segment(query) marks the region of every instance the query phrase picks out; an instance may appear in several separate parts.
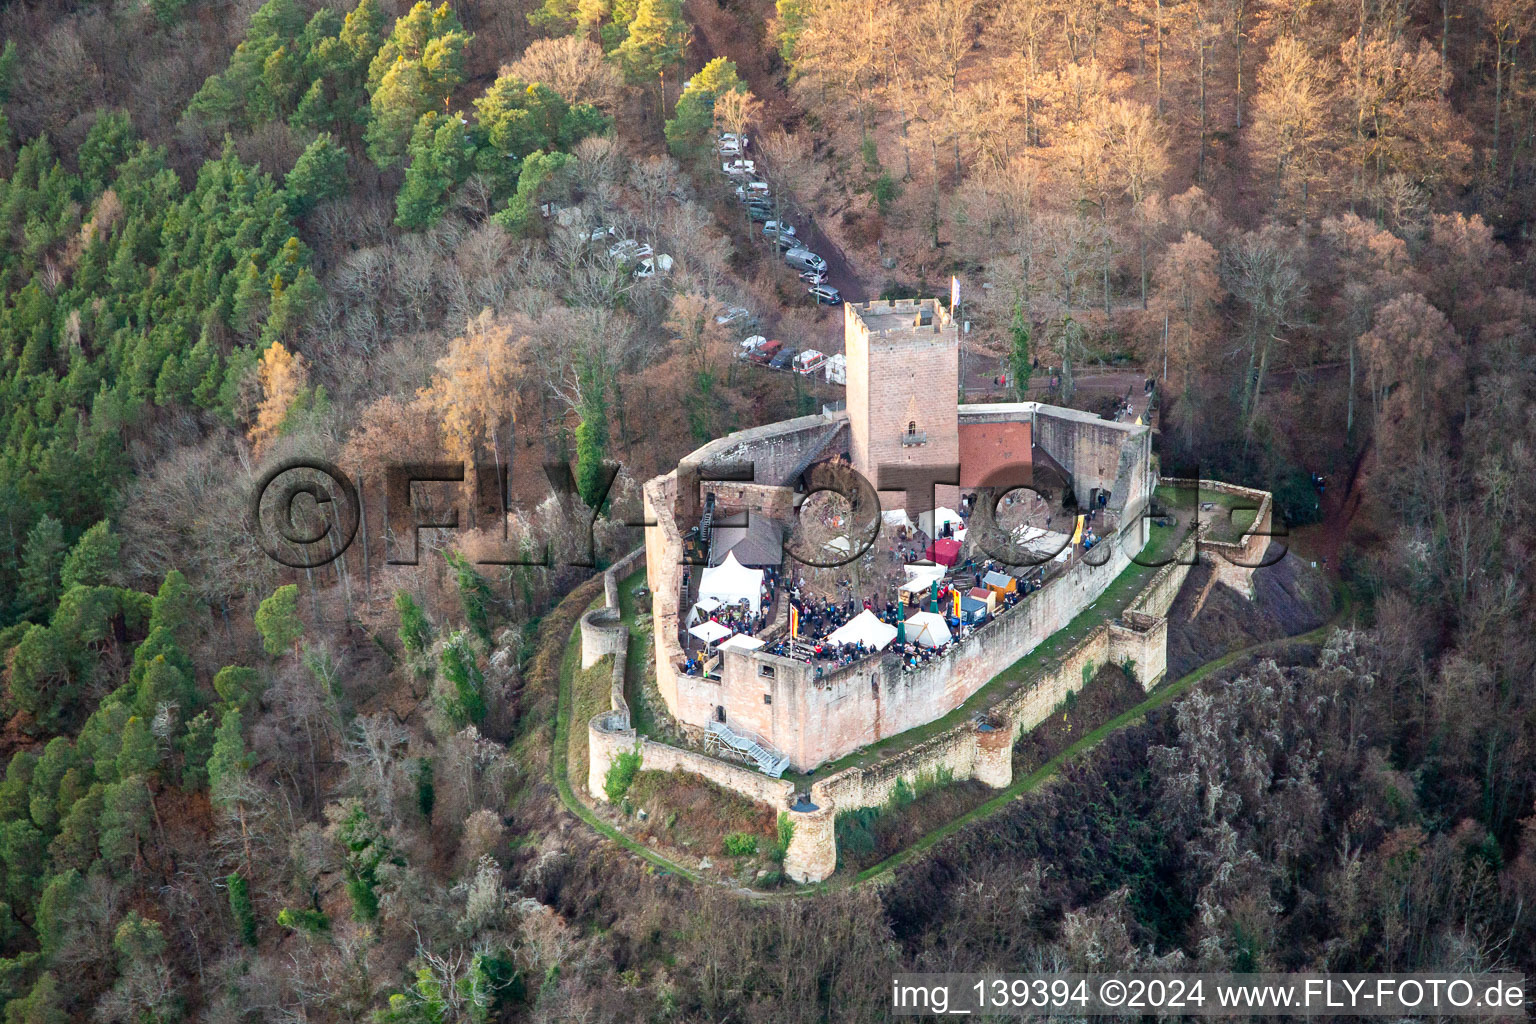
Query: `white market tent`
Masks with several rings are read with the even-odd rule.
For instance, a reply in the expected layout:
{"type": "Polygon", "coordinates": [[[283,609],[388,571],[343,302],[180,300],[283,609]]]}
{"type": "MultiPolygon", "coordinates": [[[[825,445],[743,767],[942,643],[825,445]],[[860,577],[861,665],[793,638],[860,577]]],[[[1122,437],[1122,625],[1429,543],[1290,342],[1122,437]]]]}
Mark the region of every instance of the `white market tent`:
{"type": "Polygon", "coordinates": [[[924,585],[935,580],[941,580],[945,573],[945,567],[934,563],[911,563],[903,566],[908,583],[917,583],[924,585]]]}
{"type": "Polygon", "coordinates": [[[944,507],[940,507],[932,511],[921,513],[919,517],[919,524],[923,532],[930,538],[936,539],[940,536],[946,524],[953,523],[956,539],[963,539],[965,527],[964,521],[957,511],[944,507]]]}
{"type": "Polygon", "coordinates": [[[929,593],[933,582],[942,580],[946,567],[935,564],[909,564],[904,567],[908,578],[899,588],[902,592],[920,597],[929,593]]]}
{"type": "Polygon", "coordinates": [[[761,590],[764,574],[762,570],[746,568],[739,563],[733,554],[728,554],[725,560],[718,566],[704,570],[700,579],[699,597],[701,602],[706,598],[714,598],[725,604],[737,604],[745,598],[752,613],[757,614],[760,609],[761,590]]]}
{"type": "Polygon", "coordinates": [[[917,528],[903,508],[893,510],[883,510],[881,514],[884,525],[893,529],[903,527],[909,530],[913,530],[917,528]]]}
{"type": "Polygon", "coordinates": [[[708,644],[713,643],[731,635],[731,630],[727,627],[711,620],[707,620],[690,628],[689,633],[708,644]]]}
{"type": "Polygon", "coordinates": [[[721,602],[716,598],[711,597],[702,599],[694,605],[688,618],[688,624],[692,625],[709,618],[710,615],[720,608],[721,602]]]}
{"type": "Polygon", "coordinates": [[[931,648],[936,648],[950,641],[952,637],[949,627],[941,615],[931,612],[917,612],[906,620],[907,636],[909,640],[931,648]]]}
{"type": "Polygon", "coordinates": [[[719,650],[739,650],[746,651],[755,650],[764,646],[764,641],[760,640],[755,637],[745,634],[736,634],[719,645],[719,650]]]}
{"type": "Polygon", "coordinates": [[[866,608],[861,613],[826,637],[827,642],[838,644],[857,643],[861,641],[876,650],[882,650],[894,640],[897,634],[896,627],[883,622],[866,608]]]}
{"type": "Polygon", "coordinates": [[[1012,536],[1013,543],[1025,549],[1043,562],[1048,560],[1063,561],[1069,557],[1071,549],[1070,535],[1025,525],[1014,529],[1012,536]]]}

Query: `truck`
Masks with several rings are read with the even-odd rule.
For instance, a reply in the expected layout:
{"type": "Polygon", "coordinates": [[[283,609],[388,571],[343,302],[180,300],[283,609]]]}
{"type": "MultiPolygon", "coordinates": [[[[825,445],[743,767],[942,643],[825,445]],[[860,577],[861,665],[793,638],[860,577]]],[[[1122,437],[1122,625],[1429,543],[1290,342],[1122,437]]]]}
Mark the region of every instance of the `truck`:
{"type": "Polygon", "coordinates": [[[830,384],[846,385],[846,357],[842,354],[836,354],[828,358],[824,366],[825,381],[830,384]]]}

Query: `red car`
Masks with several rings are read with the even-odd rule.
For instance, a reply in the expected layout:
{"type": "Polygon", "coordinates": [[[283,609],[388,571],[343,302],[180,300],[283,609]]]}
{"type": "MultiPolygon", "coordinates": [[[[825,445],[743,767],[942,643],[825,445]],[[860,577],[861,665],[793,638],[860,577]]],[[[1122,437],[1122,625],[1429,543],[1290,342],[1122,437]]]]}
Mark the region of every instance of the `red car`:
{"type": "Polygon", "coordinates": [[[768,341],[754,350],[748,358],[750,362],[766,365],[772,362],[783,346],[782,341],[774,339],[768,341]]]}

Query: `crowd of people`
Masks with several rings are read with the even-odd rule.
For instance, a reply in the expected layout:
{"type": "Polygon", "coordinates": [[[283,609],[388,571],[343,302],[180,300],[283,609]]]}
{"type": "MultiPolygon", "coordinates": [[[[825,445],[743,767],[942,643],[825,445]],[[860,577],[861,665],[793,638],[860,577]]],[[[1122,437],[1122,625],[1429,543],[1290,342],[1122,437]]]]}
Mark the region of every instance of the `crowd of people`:
{"type": "MultiPolygon", "coordinates": [[[[772,620],[771,613],[779,572],[776,567],[767,567],[762,570],[764,574],[759,603],[759,610],[753,613],[745,598],[739,604],[724,604],[711,611],[706,620],[723,626],[730,630],[731,635],[755,636],[765,631],[772,620]]],[[[703,651],[696,653],[685,649],[684,673],[691,675],[702,675],[704,671],[703,651]]],[[[685,567],[682,579],[683,590],[686,595],[690,579],[691,571],[685,567]]]]}
{"type": "MultiPolygon", "coordinates": [[[[753,614],[745,603],[720,606],[709,615],[709,620],[724,626],[734,635],[756,636],[765,632],[774,620],[772,610],[781,585],[795,621],[793,635],[787,630],[762,649],[766,653],[816,665],[817,677],[880,653],[897,653],[908,671],[948,653],[962,635],[963,625],[982,626],[990,617],[986,612],[964,623],[955,613],[955,592],[965,595],[973,588],[985,588],[985,575],[1008,570],[994,561],[979,563],[968,557],[961,566],[938,583],[937,591],[928,591],[908,604],[877,592],[863,599],[850,595],[840,600],[813,593],[803,577],[781,575],[779,568],[765,568],[759,612],[753,614]],[[911,613],[926,606],[943,614],[953,640],[934,648],[902,636],[882,652],[865,642],[833,643],[825,639],[866,610],[889,625],[898,626],[911,613]]],[[[921,556],[922,532],[898,526],[890,548],[897,560],[914,561],[921,556]]],[[[1043,583],[1034,571],[997,596],[997,613],[1014,606],[1043,583]]],[[[714,642],[698,650],[697,641],[689,641],[683,672],[692,675],[703,675],[714,642]]],[[[1092,528],[1086,528],[1082,540],[1085,551],[1100,541],[1092,528]]],[[[970,503],[962,500],[960,512],[962,526],[972,510],[970,503]]],[[[1099,509],[1088,509],[1088,523],[1098,518],[1099,509]]],[[[683,584],[686,595],[690,576],[685,569],[683,584]]],[[[851,584],[844,578],[838,585],[846,591],[851,584]]],[[[952,532],[949,524],[943,525],[940,533],[952,532]]]]}

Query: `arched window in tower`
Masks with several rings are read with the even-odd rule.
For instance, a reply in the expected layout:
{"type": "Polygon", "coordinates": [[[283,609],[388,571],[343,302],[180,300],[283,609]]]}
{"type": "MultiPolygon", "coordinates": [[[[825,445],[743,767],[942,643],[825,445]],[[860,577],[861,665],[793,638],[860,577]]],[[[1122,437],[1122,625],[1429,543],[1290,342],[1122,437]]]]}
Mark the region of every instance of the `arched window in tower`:
{"type": "Polygon", "coordinates": [[[909,437],[915,437],[917,432],[915,421],[909,421],[907,432],[909,437]]]}

